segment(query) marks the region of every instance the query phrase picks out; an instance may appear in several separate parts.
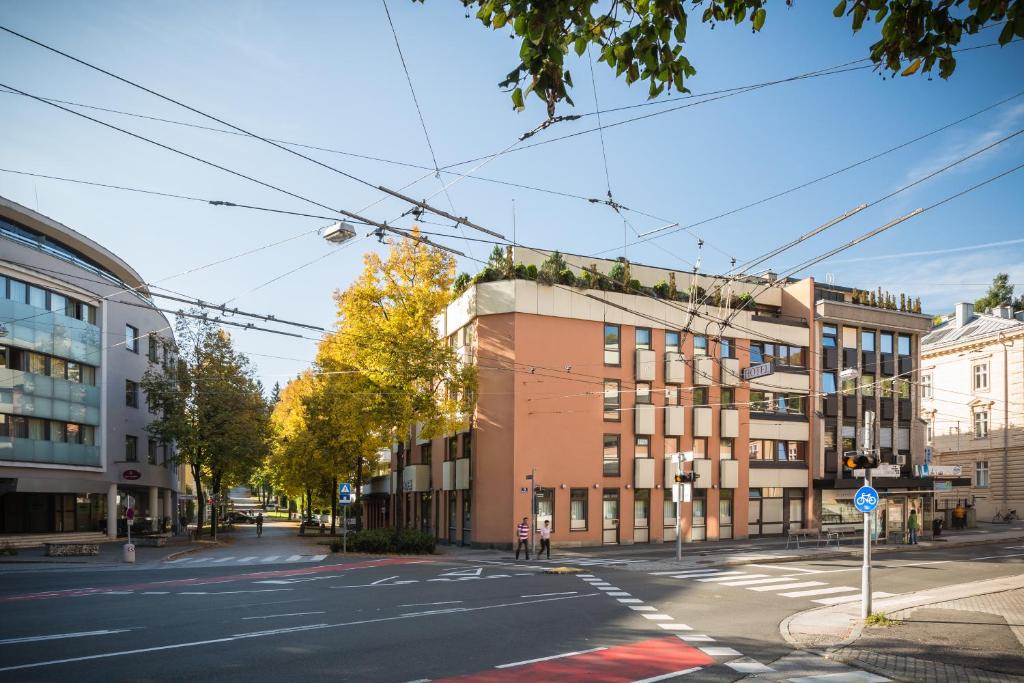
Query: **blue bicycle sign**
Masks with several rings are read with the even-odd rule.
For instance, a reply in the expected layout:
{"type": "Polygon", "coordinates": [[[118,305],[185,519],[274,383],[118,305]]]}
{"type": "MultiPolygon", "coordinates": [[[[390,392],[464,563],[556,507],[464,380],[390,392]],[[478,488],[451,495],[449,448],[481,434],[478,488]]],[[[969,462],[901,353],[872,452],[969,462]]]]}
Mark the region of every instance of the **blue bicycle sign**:
{"type": "Polygon", "coordinates": [[[854,498],[854,504],[857,510],[863,513],[870,513],[877,507],[879,500],[878,492],[872,486],[863,486],[856,491],[854,498]]]}

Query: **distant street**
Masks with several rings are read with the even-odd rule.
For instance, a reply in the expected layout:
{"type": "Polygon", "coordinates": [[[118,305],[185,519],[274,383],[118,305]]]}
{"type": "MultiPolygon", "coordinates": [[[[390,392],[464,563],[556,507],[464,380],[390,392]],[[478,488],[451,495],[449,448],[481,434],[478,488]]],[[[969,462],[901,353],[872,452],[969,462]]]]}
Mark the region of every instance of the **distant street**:
{"type": "MultiPolygon", "coordinates": [[[[583,564],[582,573],[566,575],[543,573],[563,562],[514,561],[504,552],[483,561],[444,556],[340,559],[294,537],[294,524],[269,525],[261,540],[250,526],[240,529],[236,543],[205,553],[135,567],[89,568],[3,565],[0,582],[0,680],[109,681],[113,672],[126,671],[133,679],[176,678],[283,680],[301,670],[305,679],[404,681],[464,677],[468,680],[544,680],[560,674],[591,680],[643,680],[663,676],[728,682],[761,670],[793,652],[779,634],[778,623],[792,613],[856,596],[860,564],[853,558],[653,573],[622,551],[612,557],[570,558],[566,565],[583,564]]],[[[1024,564],[1024,547],[992,545],[877,555],[874,586],[879,593],[899,593],[1020,573],[1024,564]]]]}

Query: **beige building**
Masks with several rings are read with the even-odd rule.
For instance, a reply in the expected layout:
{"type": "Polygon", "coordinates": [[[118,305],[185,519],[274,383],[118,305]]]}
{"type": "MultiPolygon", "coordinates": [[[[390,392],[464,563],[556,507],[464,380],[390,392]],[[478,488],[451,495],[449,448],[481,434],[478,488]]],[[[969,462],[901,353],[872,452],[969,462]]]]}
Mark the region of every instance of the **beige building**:
{"type": "Polygon", "coordinates": [[[1003,307],[981,314],[974,312],[972,303],[959,303],[954,314],[923,339],[922,354],[922,414],[934,455],[933,464],[943,466],[959,466],[962,480],[951,482],[950,490],[936,492],[939,506],[953,507],[958,501],[974,506],[977,520],[988,521],[998,512],[1014,509],[1024,515],[1024,311],[1013,315],[1009,307],[1003,307]]]}

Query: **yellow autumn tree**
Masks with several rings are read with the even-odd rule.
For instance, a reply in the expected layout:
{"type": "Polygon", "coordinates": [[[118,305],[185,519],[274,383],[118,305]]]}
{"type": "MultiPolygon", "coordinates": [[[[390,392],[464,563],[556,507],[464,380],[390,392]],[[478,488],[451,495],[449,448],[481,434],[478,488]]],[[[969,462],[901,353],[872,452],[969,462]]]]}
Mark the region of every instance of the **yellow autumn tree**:
{"type": "Polygon", "coordinates": [[[377,434],[411,444],[417,423],[423,425],[422,435],[428,437],[454,432],[470,412],[476,383],[475,368],[462,362],[435,322],[452,300],[451,286],[455,275],[455,261],[449,254],[420,239],[415,228],[411,237],[392,241],[386,259],[372,252],[365,255],[363,273],[346,291],[337,293],[337,329],[321,342],[317,358],[317,369],[326,376],[357,377],[365,384],[363,412],[377,434]]]}

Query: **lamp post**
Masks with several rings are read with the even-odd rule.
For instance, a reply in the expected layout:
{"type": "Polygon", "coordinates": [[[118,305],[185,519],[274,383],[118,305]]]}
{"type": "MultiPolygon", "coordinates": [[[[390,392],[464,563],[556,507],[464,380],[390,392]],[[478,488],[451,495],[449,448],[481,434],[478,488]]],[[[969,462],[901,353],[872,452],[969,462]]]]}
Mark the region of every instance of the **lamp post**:
{"type": "Polygon", "coordinates": [[[352,225],[343,221],[339,221],[323,229],[321,236],[326,240],[335,244],[342,244],[354,238],[355,236],[355,231],[352,225]]]}

